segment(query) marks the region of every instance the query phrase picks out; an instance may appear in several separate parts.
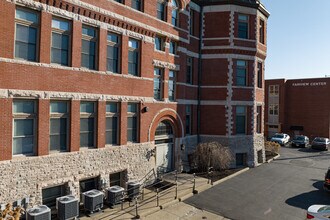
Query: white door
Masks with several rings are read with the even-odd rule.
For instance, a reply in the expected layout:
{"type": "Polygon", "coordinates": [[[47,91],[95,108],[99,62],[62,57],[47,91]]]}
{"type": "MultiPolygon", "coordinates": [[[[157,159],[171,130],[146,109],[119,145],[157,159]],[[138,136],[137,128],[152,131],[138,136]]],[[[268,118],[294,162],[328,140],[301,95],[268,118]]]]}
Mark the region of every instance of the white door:
{"type": "Polygon", "coordinates": [[[160,173],[164,173],[169,172],[173,170],[173,144],[171,143],[165,143],[163,144],[157,144],[156,147],[156,160],[157,172],[160,173]]]}

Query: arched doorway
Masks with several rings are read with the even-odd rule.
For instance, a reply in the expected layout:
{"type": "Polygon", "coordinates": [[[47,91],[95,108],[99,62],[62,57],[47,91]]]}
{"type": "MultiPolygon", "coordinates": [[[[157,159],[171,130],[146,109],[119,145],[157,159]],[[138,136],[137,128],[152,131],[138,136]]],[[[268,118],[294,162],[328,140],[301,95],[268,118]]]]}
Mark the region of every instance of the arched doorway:
{"type": "Polygon", "coordinates": [[[156,164],[157,172],[158,174],[165,173],[169,172],[174,170],[174,135],[173,128],[172,124],[168,121],[163,121],[158,124],[158,125],[155,132],[155,136],[156,158],[156,164]]]}

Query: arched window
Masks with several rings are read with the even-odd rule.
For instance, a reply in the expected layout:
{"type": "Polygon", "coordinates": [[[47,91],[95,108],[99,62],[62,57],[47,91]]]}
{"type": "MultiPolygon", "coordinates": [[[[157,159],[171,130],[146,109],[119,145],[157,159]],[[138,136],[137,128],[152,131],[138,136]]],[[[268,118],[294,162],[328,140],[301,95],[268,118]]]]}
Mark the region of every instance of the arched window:
{"type": "Polygon", "coordinates": [[[172,25],[177,26],[178,26],[178,15],[179,9],[178,4],[176,0],[172,0],[172,22],[171,20],[172,24],[172,25]]]}
{"type": "Polygon", "coordinates": [[[157,136],[164,136],[164,135],[168,136],[173,134],[173,130],[171,124],[169,122],[165,121],[162,122],[161,121],[157,127],[155,134],[157,136]]]}

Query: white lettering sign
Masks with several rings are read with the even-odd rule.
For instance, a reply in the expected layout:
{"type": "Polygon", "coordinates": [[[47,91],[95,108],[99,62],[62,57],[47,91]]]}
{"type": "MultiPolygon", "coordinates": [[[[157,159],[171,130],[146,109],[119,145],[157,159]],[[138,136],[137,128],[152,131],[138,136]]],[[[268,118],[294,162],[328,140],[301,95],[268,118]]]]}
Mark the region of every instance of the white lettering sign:
{"type": "Polygon", "coordinates": [[[328,84],[325,82],[310,82],[312,83],[307,82],[305,83],[292,83],[292,86],[297,86],[295,87],[302,86],[325,86],[328,84]]]}

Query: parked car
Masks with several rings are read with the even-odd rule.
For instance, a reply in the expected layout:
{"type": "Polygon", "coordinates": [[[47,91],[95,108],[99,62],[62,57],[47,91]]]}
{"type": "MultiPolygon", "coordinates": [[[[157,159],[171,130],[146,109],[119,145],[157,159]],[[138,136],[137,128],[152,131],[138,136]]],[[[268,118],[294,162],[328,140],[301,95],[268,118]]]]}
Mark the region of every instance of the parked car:
{"type": "Polygon", "coordinates": [[[329,220],[330,212],[330,206],[328,205],[313,205],[308,208],[307,213],[306,219],[324,220],[329,220]]]}
{"type": "Polygon", "coordinates": [[[286,134],[282,133],[276,133],[271,139],[270,141],[278,143],[281,145],[284,145],[288,143],[290,139],[290,136],[286,134]]]}
{"type": "Polygon", "coordinates": [[[326,191],[330,192],[330,168],[329,166],[328,170],[325,175],[325,179],[323,187],[325,191],[326,191]]]}
{"type": "Polygon", "coordinates": [[[312,142],[312,144],[311,148],[313,149],[320,150],[327,150],[329,149],[329,145],[330,143],[328,138],[316,137],[312,142]]]}
{"type": "Polygon", "coordinates": [[[296,135],[298,136],[295,136],[291,142],[291,146],[294,147],[308,147],[309,143],[309,138],[306,136],[300,135],[296,135]]]}

